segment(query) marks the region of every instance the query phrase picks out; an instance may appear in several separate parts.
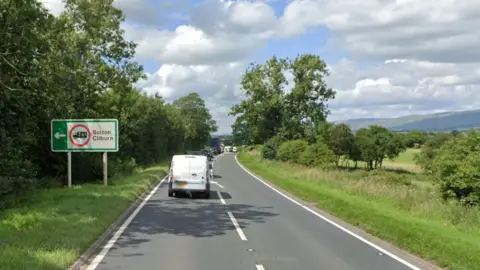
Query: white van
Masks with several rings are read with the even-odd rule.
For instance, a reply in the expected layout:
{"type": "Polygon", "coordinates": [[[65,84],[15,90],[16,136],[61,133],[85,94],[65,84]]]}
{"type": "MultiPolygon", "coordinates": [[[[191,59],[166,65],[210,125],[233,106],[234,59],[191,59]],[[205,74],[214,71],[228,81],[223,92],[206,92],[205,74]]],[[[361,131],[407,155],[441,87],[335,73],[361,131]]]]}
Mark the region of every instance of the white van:
{"type": "Polygon", "coordinates": [[[233,150],[232,150],[235,154],[237,151],[237,147],[233,147],[233,150]]]}
{"type": "Polygon", "coordinates": [[[185,192],[193,196],[194,193],[199,193],[203,194],[203,197],[208,199],[210,196],[210,180],[212,177],[212,166],[209,162],[207,156],[195,155],[175,155],[171,161],[168,182],[168,196],[171,197],[175,196],[181,192],[185,192]]]}

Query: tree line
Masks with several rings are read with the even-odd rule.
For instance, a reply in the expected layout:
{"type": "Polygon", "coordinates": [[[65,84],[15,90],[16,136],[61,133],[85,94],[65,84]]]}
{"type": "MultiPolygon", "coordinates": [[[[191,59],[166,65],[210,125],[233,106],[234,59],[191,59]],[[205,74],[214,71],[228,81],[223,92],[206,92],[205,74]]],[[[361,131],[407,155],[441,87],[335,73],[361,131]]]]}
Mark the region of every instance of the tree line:
{"type": "MultiPolygon", "coordinates": [[[[52,153],[50,147],[50,125],[52,119],[81,119],[114,118],[119,120],[119,136],[120,152],[109,155],[109,171],[112,175],[132,173],[136,167],[155,163],[171,155],[188,149],[203,148],[212,133],[218,128],[198,93],[192,93],[168,104],[160,95],[148,95],[133,85],[145,76],[142,66],[133,60],[136,44],[124,39],[120,23],[125,20],[122,11],[112,6],[112,1],[65,0],[66,9],[58,18],[52,15],[37,0],[13,1],[0,0],[0,209],[10,206],[36,189],[64,184],[67,166],[66,154],[52,153]]],[[[73,184],[101,179],[101,153],[73,153],[73,184]]]]}
{"type": "Polygon", "coordinates": [[[420,153],[416,157],[416,163],[438,184],[444,199],[454,198],[465,205],[480,205],[480,133],[473,131],[464,133],[456,131],[448,133],[428,133],[419,131],[405,132],[393,132],[381,126],[374,125],[354,131],[346,124],[328,122],[326,117],[330,114],[327,102],[335,98],[335,92],[325,84],[325,79],[329,74],[324,61],[318,55],[306,54],[297,56],[294,60],[274,57],[262,64],[253,63],[249,66],[242,77],[241,85],[246,98],[232,108],[230,113],[237,118],[232,126],[234,144],[261,145],[261,158],[296,163],[306,166],[317,167],[329,170],[347,166],[351,169],[364,168],[368,170],[382,169],[384,159],[394,159],[409,148],[421,148],[420,153]],[[293,85],[289,85],[286,75],[289,72],[293,77],[293,85]]]}

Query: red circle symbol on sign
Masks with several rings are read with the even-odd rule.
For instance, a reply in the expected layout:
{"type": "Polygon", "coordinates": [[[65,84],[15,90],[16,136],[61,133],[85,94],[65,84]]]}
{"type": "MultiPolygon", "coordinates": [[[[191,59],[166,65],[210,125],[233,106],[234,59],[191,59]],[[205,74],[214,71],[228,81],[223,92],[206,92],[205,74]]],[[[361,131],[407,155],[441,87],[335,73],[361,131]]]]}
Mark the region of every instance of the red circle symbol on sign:
{"type": "Polygon", "coordinates": [[[70,130],[69,135],[69,139],[72,144],[78,147],[82,147],[88,144],[90,140],[91,136],[91,133],[89,129],[86,125],[80,124],[75,124],[70,130]]]}

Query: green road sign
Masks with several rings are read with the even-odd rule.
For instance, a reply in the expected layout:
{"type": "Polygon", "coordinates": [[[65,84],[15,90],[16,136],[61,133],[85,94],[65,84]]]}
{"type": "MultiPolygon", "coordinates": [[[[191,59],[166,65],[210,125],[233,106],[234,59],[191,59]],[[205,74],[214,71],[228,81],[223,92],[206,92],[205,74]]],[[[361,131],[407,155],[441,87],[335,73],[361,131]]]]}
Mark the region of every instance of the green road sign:
{"type": "Polygon", "coordinates": [[[118,130],[118,119],[54,119],[51,123],[51,148],[53,152],[117,152],[119,149],[118,139],[119,135],[118,130]]]}

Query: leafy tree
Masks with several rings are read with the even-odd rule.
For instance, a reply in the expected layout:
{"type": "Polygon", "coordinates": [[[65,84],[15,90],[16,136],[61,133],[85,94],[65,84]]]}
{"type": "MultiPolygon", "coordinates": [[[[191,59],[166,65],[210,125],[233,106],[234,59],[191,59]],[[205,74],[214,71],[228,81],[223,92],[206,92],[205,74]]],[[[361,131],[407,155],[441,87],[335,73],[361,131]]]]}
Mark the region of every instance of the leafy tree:
{"type": "Polygon", "coordinates": [[[361,149],[359,147],[359,142],[357,138],[358,137],[355,137],[349,152],[348,155],[349,159],[354,162],[354,169],[357,169],[358,167],[358,162],[363,160],[361,149]]]}
{"type": "Polygon", "coordinates": [[[237,145],[241,145],[245,144],[248,145],[253,144],[252,136],[253,132],[251,126],[250,126],[248,121],[243,120],[242,116],[240,116],[235,119],[234,125],[233,123],[232,128],[233,142],[237,145]]]}
{"type": "Polygon", "coordinates": [[[305,136],[307,141],[312,144],[319,140],[323,141],[324,143],[328,143],[330,140],[330,136],[331,130],[334,125],[335,124],[326,121],[322,122],[317,125],[313,127],[308,127],[306,130],[306,136],[305,136]]]}
{"type": "Polygon", "coordinates": [[[341,156],[348,156],[352,149],[355,138],[354,134],[350,128],[347,124],[342,123],[331,126],[329,137],[328,140],[328,144],[335,156],[335,163],[338,167],[341,156]]]}
{"type": "Polygon", "coordinates": [[[241,115],[241,122],[248,125],[253,144],[265,143],[269,139],[279,134],[286,139],[302,139],[312,135],[312,131],[320,124],[324,122],[328,113],[326,102],[334,97],[334,91],[326,86],[323,78],[329,74],[325,63],[317,56],[308,54],[298,56],[295,60],[272,58],[263,64],[251,64],[242,77],[242,88],[247,98],[231,108],[230,114],[234,116],[241,115]],[[285,91],[288,83],[284,75],[289,72],[292,74],[294,83],[291,87],[291,91],[285,91]]]}
{"type": "Polygon", "coordinates": [[[363,128],[357,131],[356,136],[356,144],[361,154],[362,160],[366,162],[368,169],[373,169],[381,166],[385,157],[391,158],[392,159],[398,156],[401,152],[405,150],[404,144],[400,138],[385,128],[377,125],[373,125],[368,128],[363,128]]]}
{"type": "Polygon", "coordinates": [[[174,106],[179,109],[181,115],[185,126],[185,144],[186,148],[191,150],[202,149],[208,142],[211,133],[217,131],[218,127],[206,107],[204,100],[200,97],[198,93],[191,93],[186,96],[180,98],[172,103],[174,106]]]}
{"type": "MultiPolygon", "coordinates": [[[[109,155],[110,173],[132,173],[137,165],[142,166],[157,162],[183,150],[187,138],[189,143],[205,140],[217,128],[198,96],[183,98],[176,106],[166,103],[159,95],[149,96],[134,87],[134,83],[145,76],[142,67],[132,59],[135,53],[135,44],[125,39],[120,25],[124,20],[122,12],[113,6],[111,1],[66,0],[66,11],[56,17],[52,16],[38,1],[0,1],[0,100],[0,192],[0,208],[6,207],[13,201],[37,188],[48,186],[49,181],[39,180],[46,178],[59,178],[59,183],[66,180],[66,159],[64,154],[50,152],[50,120],[57,118],[118,118],[120,123],[120,152],[109,155]],[[194,115],[187,108],[191,105],[196,108],[194,115]],[[195,121],[202,116],[204,121],[195,121]]],[[[101,160],[97,154],[87,153],[73,153],[73,170],[74,184],[95,180],[101,177],[101,160]]]]}
{"type": "Polygon", "coordinates": [[[430,168],[433,174],[440,180],[442,193],[445,199],[454,198],[459,200],[466,205],[480,205],[480,133],[472,131],[465,136],[459,136],[445,142],[436,154],[430,168]]]}
{"type": "Polygon", "coordinates": [[[308,128],[315,127],[321,123],[325,122],[326,118],[329,113],[326,104],[327,101],[335,97],[335,92],[326,86],[325,79],[329,74],[326,64],[319,56],[311,54],[298,55],[297,58],[289,63],[289,67],[293,76],[294,85],[292,90],[284,96],[284,105],[283,131],[288,139],[301,138],[305,138],[305,132],[308,128]]]}
{"type": "Polygon", "coordinates": [[[434,164],[434,160],[438,151],[443,144],[452,139],[452,135],[447,133],[437,133],[429,137],[424,146],[421,150],[419,156],[418,154],[415,158],[417,165],[421,166],[426,174],[432,174],[432,167],[434,164]]]}
{"type": "Polygon", "coordinates": [[[423,145],[426,141],[427,140],[427,136],[425,132],[421,131],[411,131],[405,134],[405,143],[406,147],[411,148],[415,147],[417,145],[423,145]]]}

